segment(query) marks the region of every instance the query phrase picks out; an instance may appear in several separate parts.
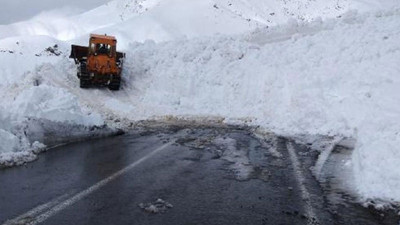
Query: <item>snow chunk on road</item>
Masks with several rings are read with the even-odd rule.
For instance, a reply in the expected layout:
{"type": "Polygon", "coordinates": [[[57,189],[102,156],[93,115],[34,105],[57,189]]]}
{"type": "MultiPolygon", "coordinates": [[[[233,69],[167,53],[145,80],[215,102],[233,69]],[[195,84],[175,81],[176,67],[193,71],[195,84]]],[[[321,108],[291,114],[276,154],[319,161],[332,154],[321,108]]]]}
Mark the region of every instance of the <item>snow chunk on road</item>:
{"type": "Polygon", "coordinates": [[[151,203],[140,203],[138,206],[146,212],[151,213],[157,214],[158,213],[165,213],[168,209],[173,208],[173,205],[159,198],[155,201],[151,203]]]}

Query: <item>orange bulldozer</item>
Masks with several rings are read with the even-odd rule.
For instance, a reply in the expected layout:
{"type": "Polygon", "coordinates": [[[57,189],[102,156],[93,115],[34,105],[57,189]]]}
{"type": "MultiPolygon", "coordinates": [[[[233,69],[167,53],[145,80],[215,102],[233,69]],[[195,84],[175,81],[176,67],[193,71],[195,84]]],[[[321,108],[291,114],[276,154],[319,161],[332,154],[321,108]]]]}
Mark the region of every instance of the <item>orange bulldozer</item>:
{"type": "Polygon", "coordinates": [[[113,36],[90,34],[89,47],[84,46],[72,45],[71,48],[71,54],[69,58],[73,58],[78,68],[77,75],[80,80],[80,87],[85,88],[96,85],[106,86],[111,90],[120,90],[121,76],[123,61],[125,57],[125,53],[117,52],[116,47],[117,39],[113,36]]]}

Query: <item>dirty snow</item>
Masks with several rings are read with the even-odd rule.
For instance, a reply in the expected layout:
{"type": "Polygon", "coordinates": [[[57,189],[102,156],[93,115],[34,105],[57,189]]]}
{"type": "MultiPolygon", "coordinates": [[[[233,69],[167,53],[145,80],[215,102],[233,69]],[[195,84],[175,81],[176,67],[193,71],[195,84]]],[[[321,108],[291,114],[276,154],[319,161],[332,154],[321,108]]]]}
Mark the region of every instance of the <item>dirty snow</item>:
{"type": "Polygon", "coordinates": [[[214,140],[214,144],[220,147],[221,149],[220,157],[225,160],[232,163],[230,166],[234,173],[236,179],[241,180],[247,180],[250,176],[253,171],[253,167],[251,164],[247,155],[248,151],[244,149],[238,148],[237,144],[235,139],[224,137],[219,137],[214,140]]]}
{"type": "Polygon", "coordinates": [[[193,116],[220,120],[224,122],[260,126],[260,130],[271,131],[284,135],[325,135],[352,138],[356,140],[355,149],[351,159],[346,164],[352,166],[356,190],[364,199],[377,198],[389,201],[400,201],[399,152],[400,138],[399,116],[400,54],[400,4],[396,0],[376,1],[318,1],[278,1],[274,4],[251,0],[226,1],[222,0],[146,0],[136,1],[118,0],[78,15],[41,14],[27,21],[0,26],[0,98],[0,143],[0,160],[4,166],[34,160],[37,152],[49,145],[96,135],[105,135],[117,127],[127,128],[132,121],[160,117],[189,118],[193,116]],[[124,70],[122,91],[114,92],[101,88],[83,90],[79,88],[75,65],[68,58],[70,43],[86,44],[89,32],[115,34],[127,56],[124,70]]]}
{"type": "Polygon", "coordinates": [[[141,203],[137,206],[146,212],[149,213],[157,214],[158,213],[164,213],[169,209],[173,208],[173,206],[171,203],[167,202],[162,199],[158,198],[156,201],[148,203],[141,203]]]}

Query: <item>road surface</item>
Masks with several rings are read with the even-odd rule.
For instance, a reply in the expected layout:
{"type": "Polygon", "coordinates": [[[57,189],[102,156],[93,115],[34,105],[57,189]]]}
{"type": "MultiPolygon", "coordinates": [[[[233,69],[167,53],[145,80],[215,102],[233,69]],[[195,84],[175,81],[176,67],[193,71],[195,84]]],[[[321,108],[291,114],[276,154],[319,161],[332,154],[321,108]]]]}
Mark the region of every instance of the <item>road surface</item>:
{"type": "Polygon", "coordinates": [[[136,224],[140,225],[153,224],[173,225],[252,224],[286,224],[290,225],[299,224],[398,224],[399,217],[391,212],[380,212],[362,207],[352,202],[350,197],[332,205],[326,198],[328,190],[321,187],[311,174],[309,168],[315,163],[316,153],[287,139],[273,136],[261,142],[245,129],[233,127],[204,127],[200,128],[168,127],[103,139],[70,144],[53,149],[40,155],[38,160],[23,166],[0,170],[0,224],[97,224],[136,224]]]}

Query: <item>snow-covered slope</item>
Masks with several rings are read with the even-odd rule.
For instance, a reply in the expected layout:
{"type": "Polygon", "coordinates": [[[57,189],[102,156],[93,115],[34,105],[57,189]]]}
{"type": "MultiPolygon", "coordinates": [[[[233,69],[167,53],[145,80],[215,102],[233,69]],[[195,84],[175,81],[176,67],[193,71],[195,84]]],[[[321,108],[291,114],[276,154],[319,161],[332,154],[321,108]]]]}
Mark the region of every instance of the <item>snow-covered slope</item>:
{"type": "Polygon", "coordinates": [[[63,41],[87,36],[88,32],[112,33],[125,41],[143,41],[147,39],[152,39],[158,41],[164,41],[185,35],[189,37],[219,33],[237,33],[251,30],[255,28],[285,23],[290,18],[309,21],[319,17],[324,18],[338,16],[352,7],[350,3],[359,1],[343,0],[296,0],[288,1],[284,0],[268,1],[246,0],[139,0],[114,0],[107,4],[79,15],[70,16],[51,13],[43,13],[28,21],[7,25],[0,26],[0,39],[12,36],[27,35],[46,35],[63,41]]]}
{"type": "Polygon", "coordinates": [[[108,4],[79,15],[69,16],[42,14],[31,20],[0,27],[0,71],[3,78],[0,82],[0,143],[9,143],[0,147],[0,162],[8,164],[35,159],[35,151],[44,147],[39,141],[44,142],[47,133],[62,137],[59,141],[95,133],[106,125],[127,128],[132,121],[160,116],[195,116],[223,118],[225,122],[245,123],[262,127],[284,135],[313,134],[353,137],[358,141],[352,160],[347,164],[353,167],[356,189],[365,198],[377,198],[400,201],[399,185],[400,127],[395,121],[400,121],[399,95],[400,19],[399,4],[396,0],[377,1],[325,0],[271,1],[237,0],[116,0],[108,4]],[[86,45],[87,34],[93,32],[116,34],[120,45],[127,53],[122,91],[114,92],[103,89],[79,89],[75,65],[67,58],[71,41],[86,45]],[[378,11],[374,13],[363,13],[370,10],[378,11]],[[361,13],[357,13],[352,9],[360,9],[361,13]]]}

